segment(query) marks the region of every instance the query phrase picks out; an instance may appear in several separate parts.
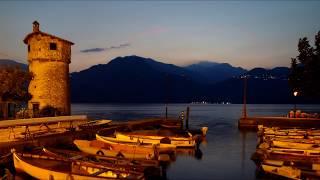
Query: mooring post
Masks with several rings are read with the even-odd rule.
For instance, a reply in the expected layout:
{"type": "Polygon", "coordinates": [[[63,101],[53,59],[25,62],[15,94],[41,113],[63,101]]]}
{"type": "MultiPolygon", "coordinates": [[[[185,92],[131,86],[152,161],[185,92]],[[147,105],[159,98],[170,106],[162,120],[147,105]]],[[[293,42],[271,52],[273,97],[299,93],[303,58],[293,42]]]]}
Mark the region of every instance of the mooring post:
{"type": "Polygon", "coordinates": [[[189,113],[190,109],[188,105],[186,115],[186,130],[190,129],[189,128],[189,113]]]}
{"type": "Polygon", "coordinates": [[[248,118],[247,117],[247,111],[246,107],[247,95],[247,78],[245,75],[244,79],[244,83],[243,98],[243,110],[242,114],[243,112],[242,117],[244,119],[248,118]]]}
{"type": "Polygon", "coordinates": [[[183,129],[184,117],[184,111],[181,111],[180,116],[181,123],[181,127],[179,128],[183,129]]]}
{"type": "Polygon", "coordinates": [[[165,112],[165,120],[167,120],[168,116],[168,107],[166,103],[165,112]]]}

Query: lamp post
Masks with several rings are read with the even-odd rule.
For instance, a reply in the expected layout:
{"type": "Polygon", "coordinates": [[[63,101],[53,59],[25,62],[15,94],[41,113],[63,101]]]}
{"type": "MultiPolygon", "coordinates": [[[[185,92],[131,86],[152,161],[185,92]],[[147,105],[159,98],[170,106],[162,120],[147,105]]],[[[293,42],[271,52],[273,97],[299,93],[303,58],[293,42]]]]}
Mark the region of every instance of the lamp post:
{"type": "Polygon", "coordinates": [[[246,119],[247,117],[247,110],[246,106],[247,100],[247,76],[244,76],[244,82],[243,97],[243,107],[242,118],[246,119]]]}
{"type": "MultiPolygon", "coordinates": [[[[294,100],[294,118],[296,118],[296,97],[294,100]]],[[[298,91],[294,91],[293,94],[295,98],[298,94],[298,91]]]]}

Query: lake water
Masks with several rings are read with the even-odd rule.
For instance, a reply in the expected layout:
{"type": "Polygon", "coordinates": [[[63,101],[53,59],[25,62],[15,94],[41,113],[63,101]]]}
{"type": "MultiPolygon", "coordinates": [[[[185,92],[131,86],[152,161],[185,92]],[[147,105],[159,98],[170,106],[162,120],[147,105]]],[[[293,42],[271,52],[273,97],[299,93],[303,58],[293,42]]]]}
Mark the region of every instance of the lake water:
{"type": "MultiPolygon", "coordinates": [[[[170,104],[168,107],[168,114],[172,117],[177,117],[181,111],[185,111],[188,105],[190,108],[189,128],[199,128],[204,125],[210,127],[206,138],[207,142],[199,145],[203,155],[201,159],[189,156],[178,156],[176,161],[169,166],[167,170],[167,179],[188,179],[192,180],[205,179],[257,179],[255,173],[255,164],[250,159],[251,155],[255,150],[257,141],[255,132],[239,132],[237,125],[237,121],[241,115],[242,105],[235,105],[231,104],[227,105],[205,104],[170,104]]],[[[72,114],[85,114],[94,119],[104,118],[105,119],[111,119],[115,121],[127,120],[151,117],[160,117],[165,115],[165,106],[162,104],[72,104],[72,114]]],[[[272,116],[286,115],[294,105],[247,105],[248,115],[274,115],[272,116]]],[[[320,105],[297,105],[297,108],[307,112],[320,112],[320,105]]]]}

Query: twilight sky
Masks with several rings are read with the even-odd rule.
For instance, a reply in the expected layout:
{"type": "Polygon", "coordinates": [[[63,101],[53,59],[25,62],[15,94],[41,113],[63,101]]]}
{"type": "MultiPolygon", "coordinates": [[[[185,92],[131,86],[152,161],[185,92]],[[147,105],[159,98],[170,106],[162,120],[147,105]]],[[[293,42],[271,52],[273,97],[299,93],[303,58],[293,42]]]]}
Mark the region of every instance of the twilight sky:
{"type": "Polygon", "coordinates": [[[78,71],[89,67],[95,64],[103,64],[118,56],[136,55],[153,58],[162,62],[180,65],[185,65],[204,60],[229,63],[235,66],[240,66],[245,68],[262,67],[270,68],[276,66],[289,66],[291,57],[296,57],[298,39],[305,36],[309,38],[313,44],[314,35],[320,30],[320,1],[207,1],[162,1],[66,1],[0,1],[0,58],[15,59],[21,62],[26,62],[26,46],[22,41],[26,34],[32,32],[32,21],[37,20],[40,24],[40,30],[66,39],[76,43],[72,48],[72,56],[71,71],[78,71]]]}

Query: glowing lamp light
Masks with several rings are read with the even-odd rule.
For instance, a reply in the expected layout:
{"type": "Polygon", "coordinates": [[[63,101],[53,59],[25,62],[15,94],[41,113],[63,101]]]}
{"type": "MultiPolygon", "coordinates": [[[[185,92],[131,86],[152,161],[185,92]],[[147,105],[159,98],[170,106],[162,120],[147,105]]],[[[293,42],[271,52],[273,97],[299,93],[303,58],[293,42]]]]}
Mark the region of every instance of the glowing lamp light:
{"type": "Polygon", "coordinates": [[[296,91],[294,91],[293,95],[296,97],[298,94],[298,92],[296,91]]]}

